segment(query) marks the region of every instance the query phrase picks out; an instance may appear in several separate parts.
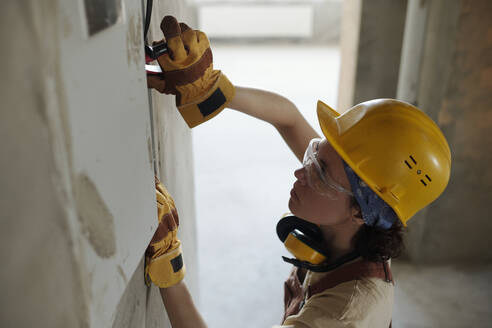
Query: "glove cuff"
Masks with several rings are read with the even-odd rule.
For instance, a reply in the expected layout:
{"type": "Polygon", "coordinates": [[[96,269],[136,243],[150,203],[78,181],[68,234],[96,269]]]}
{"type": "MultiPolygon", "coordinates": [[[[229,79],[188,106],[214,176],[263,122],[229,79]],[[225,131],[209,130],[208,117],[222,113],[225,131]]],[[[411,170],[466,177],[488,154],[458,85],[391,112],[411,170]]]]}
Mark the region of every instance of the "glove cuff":
{"type": "Polygon", "coordinates": [[[164,288],[170,287],[178,283],[184,278],[186,270],[182,257],[182,249],[181,244],[178,240],[179,246],[173,250],[153,259],[146,259],[145,276],[147,285],[150,285],[150,280],[159,287],[164,288]]]}
{"type": "Polygon", "coordinates": [[[233,84],[229,80],[223,73],[219,71],[219,77],[212,87],[201,97],[189,103],[183,104],[178,104],[178,109],[184,119],[190,128],[192,128],[214,117],[221,112],[234,97],[235,93],[235,89],[233,84]]]}

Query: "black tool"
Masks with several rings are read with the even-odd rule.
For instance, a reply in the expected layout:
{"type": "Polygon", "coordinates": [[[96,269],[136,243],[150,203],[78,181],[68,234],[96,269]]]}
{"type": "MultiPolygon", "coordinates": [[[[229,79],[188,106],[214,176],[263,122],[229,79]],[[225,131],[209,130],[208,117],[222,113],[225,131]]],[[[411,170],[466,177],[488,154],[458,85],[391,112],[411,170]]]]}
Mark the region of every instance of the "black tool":
{"type": "Polygon", "coordinates": [[[147,65],[156,59],[163,54],[168,51],[167,43],[163,41],[158,43],[154,43],[153,45],[148,45],[147,35],[150,24],[152,11],[153,0],[147,0],[146,12],[144,32],[144,37],[145,43],[144,47],[145,53],[145,64],[146,62],[145,68],[148,74],[162,74],[162,69],[157,65],[147,65]]]}

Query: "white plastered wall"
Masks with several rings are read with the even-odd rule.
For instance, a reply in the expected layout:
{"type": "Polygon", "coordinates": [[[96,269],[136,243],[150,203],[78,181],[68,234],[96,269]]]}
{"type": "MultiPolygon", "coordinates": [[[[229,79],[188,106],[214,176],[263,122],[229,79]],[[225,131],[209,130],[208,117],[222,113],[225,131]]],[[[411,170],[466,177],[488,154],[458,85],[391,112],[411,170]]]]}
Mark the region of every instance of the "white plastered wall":
{"type": "MultiPolygon", "coordinates": [[[[1,249],[2,269],[0,273],[2,288],[0,317],[2,326],[11,327],[160,327],[168,325],[157,289],[147,289],[143,283],[142,255],[157,225],[153,176],[151,117],[144,68],[142,6],[141,0],[121,0],[121,16],[116,23],[91,36],[87,32],[87,19],[83,0],[50,0],[46,1],[6,1],[1,4],[0,96],[2,105],[0,116],[1,157],[0,161],[1,249]]],[[[158,174],[175,198],[181,218],[180,236],[184,243],[185,262],[188,267],[187,281],[193,293],[196,288],[194,209],[191,145],[191,134],[174,108],[171,97],[153,95],[158,174]]],[[[182,15],[188,10],[182,1],[159,1],[160,10],[153,16],[167,14],[182,15]]]]}

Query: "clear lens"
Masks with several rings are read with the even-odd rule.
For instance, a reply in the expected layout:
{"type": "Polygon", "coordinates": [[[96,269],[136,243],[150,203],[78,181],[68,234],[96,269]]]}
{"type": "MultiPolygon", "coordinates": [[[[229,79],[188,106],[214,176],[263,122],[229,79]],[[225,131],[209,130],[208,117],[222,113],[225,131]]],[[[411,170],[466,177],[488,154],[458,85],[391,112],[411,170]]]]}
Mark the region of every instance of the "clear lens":
{"type": "Polygon", "coordinates": [[[329,174],[324,171],[317,159],[317,148],[319,143],[322,139],[316,138],[311,140],[308,146],[304,155],[303,163],[306,173],[307,181],[309,186],[316,191],[321,194],[332,197],[336,197],[337,192],[344,192],[349,194],[353,194],[347,190],[332,179],[329,174]]]}

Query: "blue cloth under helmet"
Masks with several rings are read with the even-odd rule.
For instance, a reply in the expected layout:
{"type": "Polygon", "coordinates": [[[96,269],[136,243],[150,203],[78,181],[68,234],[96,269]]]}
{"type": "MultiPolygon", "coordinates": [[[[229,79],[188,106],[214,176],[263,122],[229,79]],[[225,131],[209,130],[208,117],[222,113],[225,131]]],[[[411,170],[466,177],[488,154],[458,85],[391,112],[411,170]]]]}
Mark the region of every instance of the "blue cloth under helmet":
{"type": "Polygon", "coordinates": [[[342,160],[346,174],[351,185],[353,193],[361,209],[363,219],[365,224],[383,229],[389,229],[398,218],[398,217],[392,208],[371,189],[353,170],[353,169],[342,160]]]}

